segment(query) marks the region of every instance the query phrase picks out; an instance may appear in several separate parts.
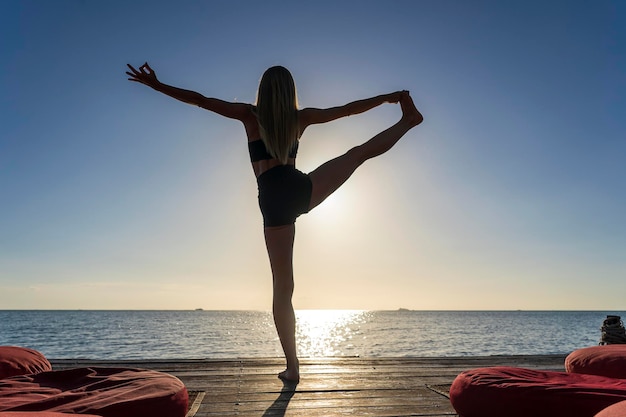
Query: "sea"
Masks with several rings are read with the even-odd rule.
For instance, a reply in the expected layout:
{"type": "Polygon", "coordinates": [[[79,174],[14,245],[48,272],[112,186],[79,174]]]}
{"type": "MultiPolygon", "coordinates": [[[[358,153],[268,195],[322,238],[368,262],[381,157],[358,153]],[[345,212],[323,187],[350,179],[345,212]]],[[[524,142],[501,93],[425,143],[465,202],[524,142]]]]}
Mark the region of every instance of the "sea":
{"type": "MultiPolygon", "coordinates": [[[[607,315],[626,317],[626,312],[621,311],[411,311],[402,309],[395,311],[326,310],[297,310],[297,342],[299,357],[438,357],[567,354],[576,349],[599,344],[600,328],[607,315]]],[[[158,359],[222,359],[282,357],[282,352],[270,312],[262,311],[88,311],[0,310],[0,344],[33,348],[53,359],[137,360],[158,359]]]]}

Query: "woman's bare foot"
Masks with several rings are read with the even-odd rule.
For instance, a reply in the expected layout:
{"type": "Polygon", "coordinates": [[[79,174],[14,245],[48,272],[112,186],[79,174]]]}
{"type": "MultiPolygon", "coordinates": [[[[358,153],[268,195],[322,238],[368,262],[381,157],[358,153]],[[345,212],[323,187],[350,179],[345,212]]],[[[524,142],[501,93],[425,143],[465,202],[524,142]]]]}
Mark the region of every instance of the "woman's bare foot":
{"type": "Polygon", "coordinates": [[[294,383],[298,383],[299,381],[299,370],[297,369],[286,369],[286,370],[278,374],[278,378],[279,378],[284,381],[294,383]]]}
{"type": "Polygon", "coordinates": [[[423,121],[423,117],[419,111],[417,110],[411,97],[410,96],[408,91],[403,91],[399,102],[403,113],[402,119],[409,123],[413,127],[419,125],[423,121]]]}

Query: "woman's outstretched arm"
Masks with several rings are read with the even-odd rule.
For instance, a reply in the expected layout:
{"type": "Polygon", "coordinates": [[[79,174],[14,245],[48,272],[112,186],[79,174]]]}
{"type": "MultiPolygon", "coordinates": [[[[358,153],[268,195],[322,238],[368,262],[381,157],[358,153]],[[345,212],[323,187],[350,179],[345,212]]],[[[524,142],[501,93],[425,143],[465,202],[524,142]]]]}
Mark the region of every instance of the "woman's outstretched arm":
{"type": "Polygon", "coordinates": [[[158,80],[154,71],[147,63],[136,69],[128,63],[127,65],[130,70],[125,73],[130,76],[129,80],[149,86],[155,90],[185,103],[198,106],[226,117],[235,119],[242,120],[250,114],[249,109],[249,105],[241,103],[233,103],[214,98],[208,98],[197,92],[183,89],[167,85],[162,83],[158,80]]]}
{"type": "Polygon", "coordinates": [[[304,128],[309,125],[329,122],[347,116],[359,114],[385,103],[397,103],[400,99],[401,95],[406,91],[399,91],[393,93],[381,95],[365,99],[352,102],[345,105],[325,109],[313,108],[306,108],[301,110],[300,119],[304,128]]]}

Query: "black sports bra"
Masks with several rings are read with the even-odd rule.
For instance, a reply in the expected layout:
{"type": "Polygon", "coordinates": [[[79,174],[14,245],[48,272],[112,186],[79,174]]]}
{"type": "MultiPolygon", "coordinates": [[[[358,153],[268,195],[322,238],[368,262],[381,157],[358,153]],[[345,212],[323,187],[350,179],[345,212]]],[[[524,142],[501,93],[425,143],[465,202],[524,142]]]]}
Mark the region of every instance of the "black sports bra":
{"type": "MultiPolygon", "coordinates": [[[[249,141],[248,145],[251,162],[257,162],[263,160],[269,160],[274,159],[268,152],[262,139],[257,139],[259,140],[249,141]]],[[[292,150],[289,155],[290,158],[295,158],[297,154],[299,143],[297,140],[292,150]]]]}

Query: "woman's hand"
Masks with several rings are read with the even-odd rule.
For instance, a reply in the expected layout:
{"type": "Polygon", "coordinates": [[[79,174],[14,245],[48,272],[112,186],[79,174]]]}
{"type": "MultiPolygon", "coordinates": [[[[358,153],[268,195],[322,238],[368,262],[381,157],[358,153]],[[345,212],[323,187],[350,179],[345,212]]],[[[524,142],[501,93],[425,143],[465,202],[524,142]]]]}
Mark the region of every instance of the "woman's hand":
{"type": "Polygon", "coordinates": [[[126,64],[131,71],[132,72],[126,71],[126,74],[130,76],[128,80],[141,83],[150,87],[155,88],[160,84],[157,78],[155,73],[147,62],[140,66],[138,70],[129,64],[126,64]]]}
{"type": "Polygon", "coordinates": [[[408,90],[403,90],[401,91],[397,91],[393,93],[388,94],[386,102],[391,103],[398,103],[404,95],[408,95],[409,94],[408,90]]]}

